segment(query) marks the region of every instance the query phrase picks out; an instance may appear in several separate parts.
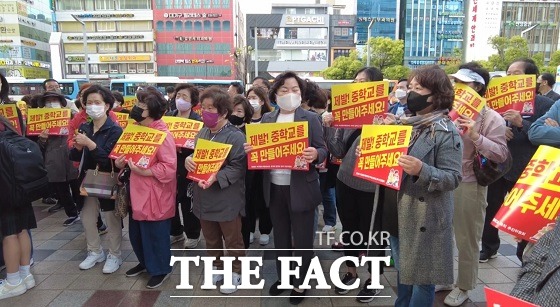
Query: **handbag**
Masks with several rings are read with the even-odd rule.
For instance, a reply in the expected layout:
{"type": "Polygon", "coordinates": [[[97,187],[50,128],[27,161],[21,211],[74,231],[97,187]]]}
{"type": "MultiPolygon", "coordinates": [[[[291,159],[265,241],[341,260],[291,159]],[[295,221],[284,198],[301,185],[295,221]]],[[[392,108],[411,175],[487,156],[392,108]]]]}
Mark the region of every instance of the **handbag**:
{"type": "Polygon", "coordinates": [[[99,171],[99,165],[94,169],[87,170],[85,177],[80,187],[80,195],[88,197],[95,197],[103,199],[115,199],[115,194],[114,196],[113,190],[117,182],[117,175],[114,170],[113,162],[111,159],[111,172],[103,172],[99,171]]]}
{"type": "Polygon", "coordinates": [[[114,213],[116,217],[125,218],[128,214],[131,206],[130,195],[130,169],[127,165],[121,172],[118,177],[118,183],[119,184],[115,185],[114,194],[116,195],[115,202],[115,208],[114,213]]]}
{"type": "MultiPolygon", "coordinates": [[[[478,184],[482,186],[487,186],[496,181],[503,176],[511,169],[512,165],[512,157],[509,148],[507,152],[507,157],[505,161],[501,163],[497,163],[492,161],[486,157],[476,150],[473,163],[473,170],[478,184]]],[[[481,135],[486,115],[486,109],[483,110],[482,117],[481,125],[478,133],[481,135]]]]}

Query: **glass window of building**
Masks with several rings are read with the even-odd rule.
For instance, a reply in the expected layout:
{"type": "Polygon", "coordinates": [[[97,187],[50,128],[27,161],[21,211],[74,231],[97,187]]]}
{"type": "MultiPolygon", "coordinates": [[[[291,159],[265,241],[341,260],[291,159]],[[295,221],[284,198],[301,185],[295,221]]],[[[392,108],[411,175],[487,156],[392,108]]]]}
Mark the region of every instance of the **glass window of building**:
{"type": "Polygon", "coordinates": [[[193,4],[193,0],[184,0],[184,7],[185,9],[189,9],[192,8],[193,4]]]}
{"type": "Polygon", "coordinates": [[[121,0],[116,2],[119,3],[119,9],[151,9],[151,0],[121,0]]]}
{"type": "Polygon", "coordinates": [[[164,31],[163,22],[164,21],[158,21],[156,24],[156,30],[162,32],[164,31]]]}
{"type": "Polygon", "coordinates": [[[232,30],[231,29],[230,21],[224,21],[222,25],[223,29],[223,31],[227,32],[232,30]]]}
{"type": "Polygon", "coordinates": [[[316,14],[316,12],[315,8],[305,8],[305,14],[312,15],[316,14]]]}
{"type": "Polygon", "coordinates": [[[154,64],[152,63],[146,63],[146,73],[154,73],[154,64]]]}
{"type": "Polygon", "coordinates": [[[175,31],[183,31],[183,22],[181,21],[176,21],[175,24],[175,31]]]}
{"type": "Polygon", "coordinates": [[[127,73],[127,64],[125,63],[119,63],[119,72],[122,73],[127,73]]]}
{"type": "Polygon", "coordinates": [[[97,31],[102,32],[112,32],[116,31],[116,23],[111,21],[98,21],[97,24],[97,31]]]}
{"type": "MultiPolygon", "coordinates": [[[[80,33],[82,32],[82,25],[75,21],[71,21],[73,22],[60,22],[58,23],[60,32],[64,32],[75,33],[75,32],[80,33]]],[[[86,31],[89,32],[95,32],[95,22],[87,22],[85,23],[86,31]]],[[[20,28],[24,28],[21,25],[20,28]]]]}
{"type": "Polygon", "coordinates": [[[213,8],[221,8],[221,4],[220,2],[222,1],[218,0],[213,0],[212,3],[213,8]]]}
{"type": "Polygon", "coordinates": [[[137,66],[137,73],[146,73],[146,64],[144,63],[138,63],[137,66]]]}
{"type": "Polygon", "coordinates": [[[193,8],[201,8],[202,6],[202,0],[194,0],[193,3],[193,8]]]}
{"type": "Polygon", "coordinates": [[[134,42],[130,42],[128,43],[127,44],[127,49],[129,53],[136,52],[136,44],[134,42]]]}
{"type": "Polygon", "coordinates": [[[137,65],[134,63],[129,63],[128,66],[128,73],[136,73],[137,65]]]}
{"type": "Polygon", "coordinates": [[[97,64],[89,64],[89,72],[92,74],[97,74],[99,73],[99,69],[97,64]]]}
{"type": "Polygon", "coordinates": [[[96,10],[95,9],[95,3],[92,1],[85,1],[85,10],[90,11],[96,10]]]}
{"type": "MultiPolygon", "coordinates": [[[[95,0],[95,8],[98,10],[114,10],[115,8],[115,1],[111,0],[95,0]]],[[[90,1],[86,1],[86,2],[90,2],[91,0],[90,1]]]]}
{"type": "Polygon", "coordinates": [[[155,4],[157,9],[163,9],[164,7],[164,0],[155,0],[155,4]]]}
{"type": "Polygon", "coordinates": [[[173,22],[171,21],[166,21],[166,26],[165,30],[168,32],[172,32],[173,30],[173,22]]]}
{"type": "MultiPolygon", "coordinates": [[[[151,31],[152,29],[152,22],[150,21],[118,21],[117,24],[117,31],[151,31]]],[[[163,27],[163,22],[157,21],[156,26],[161,22],[161,26],[163,27]]]]}
{"type": "Polygon", "coordinates": [[[175,0],[174,3],[174,8],[179,9],[183,8],[183,0],[175,0]]]}
{"type": "Polygon", "coordinates": [[[220,21],[214,21],[213,24],[213,30],[214,32],[218,32],[221,31],[221,25],[220,21]]]}
{"type": "Polygon", "coordinates": [[[138,42],[140,43],[136,43],[136,52],[144,52],[146,51],[145,44],[144,42],[138,42]]]}
{"type": "Polygon", "coordinates": [[[198,21],[195,21],[194,24],[194,30],[195,32],[199,32],[202,31],[202,22],[198,21]]]}
{"type": "Polygon", "coordinates": [[[203,8],[207,9],[211,8],[211,0],[203,0],[203,8]]]}
{"type": "Polygon", "coordinates": [[[185,24],[185,31],[192,31],[193,28],[192,23],[191,21],[186,21],[185,24]]]}
{"type": "Polygon", "coordinates": [[[295,14],[297,13],[296,8],[286,8],[286,14],[295,14]]]}
{"type": "Polygon", "coordinates": [[[99,66],[99,72],[103,74],[107,74],[109,71],[109,69],[108,64],[101,64],[97,65],[99,66]]]}
{"type": "Polygon", "coordinates": [[[210,32],[212,30],[211,27],[211,22],[209,20],[205,20],[207,21],[204,21],[204,31],[206,32],[210,32]]]}
{"type": "Polygon", "coordinates": [[[71,64],[69,65],[68,66],[68,72],[71,74],[80,74],[80,65],[78,64],[71,64]]]}
{"type": "Polygon", "coordinates": [[[83,2],[82,1],[70,0],[58,0],[60,1],[56,1],[58,9],[58,10],[62,11],[71,10],[84,10],[83,2]]]}
{"type": "Polygon", "coordinates": [[[173,0],[166,0],[165,7],[165,8],[169,9],[173,8],[173,0]]]}
{"type": "Polygon", "coordinates": [[[230,0],[222,0],[222,8],[225,9],[229,9],[230,7],[230,0]]]}
{"type": "Polygon", "coordinates": [[[153,43],[151,42],[147,42],[145,43],[146,47],[145,52],[153,52],[153,43]]]}
{"type": "Polygon", "coordinates": [[[118,52],[121,53],[127,53],[127,49],[126,46],[127,44],[123,42],[124,43],[118,43],[118,52]]]}
{"type": "Polygon", "coordinates": [[[115,43],[98,43],[98,52],[101,53],[116,53],[117,51],[117,44],[115,43]]]}
{"type": "Polygon", "coordinates": [[[118,73],[118,64],[109,64],[109,72],[112,73],[118,73]]]}

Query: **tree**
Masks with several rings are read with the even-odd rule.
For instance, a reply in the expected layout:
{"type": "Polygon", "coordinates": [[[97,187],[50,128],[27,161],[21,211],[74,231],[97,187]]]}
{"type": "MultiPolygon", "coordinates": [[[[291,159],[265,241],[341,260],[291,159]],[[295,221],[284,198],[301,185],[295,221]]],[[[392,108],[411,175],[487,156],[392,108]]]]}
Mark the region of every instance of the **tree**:
{"type": "Polygon", "coordinates": [[[401,65],[394,65],[396,66],[391,66],[386,68],[382,71],[384,75],[384,78],[391,80],[398,80],[403,78],[407,78],[411,71],[411,69],[405,66],[401,65]]]}
{"type": "Polygon", "coordinates": [[[333,62],[331,66],[321,72],[325,79],[340,80],[348,80],[353,78],[355,73],[364,66],[358,57],[357,51],[352,51],[348,57],[344,56],[337,57],[333,62]]]}
{"type": "Polygon", "coordinates": [[[497,52],[497,54],[492,55],[488,58],[489,66],[491,71],[502,71],[506,70],[508,65],[516,59],[525,57],[529,57],[529,53],[528,44],[525,38],[520,36],[516,36],[509,38],[496,36],[489,39],[489,42],[492,46],[497,52]]]}
{"type": "MultiPolygon", "coordinates": [[[[402,65],[404,58],[404,40],[394,40],[390,38],[384,37],[375,37],[370,39],[368,43],[370,47],[370,55],[371,65],[378,68],[383,71],[387,67],[398,65],[402,65]]],[[[364,59],[364,64],[366,63],[367,57],[367,53],[364,59]]]]}
{"type": "Polygon", "coordinates": [[[560,50],[558,50],[553,53],[552,54],[550,59],[549,66],[555,67],[556,68],[559,64],[560,66],[560,50]]]}

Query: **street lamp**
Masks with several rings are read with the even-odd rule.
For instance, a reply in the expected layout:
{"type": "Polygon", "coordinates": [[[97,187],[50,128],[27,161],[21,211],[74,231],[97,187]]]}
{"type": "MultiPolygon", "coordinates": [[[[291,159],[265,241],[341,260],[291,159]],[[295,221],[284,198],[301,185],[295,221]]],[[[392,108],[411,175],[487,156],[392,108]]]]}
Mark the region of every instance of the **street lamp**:
{"type": "Polygon", "coordinates": [[[367,28],[368,33],[367,34],[367,43],[366,41],[367,47],[367,67],[370,67],[370,47],[369,43],[371,36],[371,29],[375,21],[372,19],[367,28]]]}
{"type": "Polygon", "coordinates": [[[89,83],[90,76],[89,75],[89,58],[87,46],[87,41],[86,26],[84,21],[79,18],[77,14],[71,14],[72,17],[78,22],[82,25],[83,35],[84,56],[85,67],[86,79],[89,83]]]}
{"type": "Polygon", "coordinates": [[[538,24],[536,24],[522,31],[521,32],[520,36],[523,37],[524,37],[524,35],[528,32],[532,30],[538,26],[538,24]]]}

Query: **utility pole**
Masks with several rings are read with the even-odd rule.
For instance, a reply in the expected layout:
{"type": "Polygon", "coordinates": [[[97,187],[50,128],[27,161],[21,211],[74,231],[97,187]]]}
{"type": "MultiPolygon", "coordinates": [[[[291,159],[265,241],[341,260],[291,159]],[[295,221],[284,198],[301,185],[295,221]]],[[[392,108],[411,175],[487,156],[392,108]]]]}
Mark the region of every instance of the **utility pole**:
{"type": "Polygon", "coordinates": [[[83,37],[84,57],[85,69],[86,79],[89,83],[90,78],[89,67],[89,56],[87,46],[87,39],[86,26],[84,21],[79,18],[76,14],[71,14],[72,17],[78,22],[82,25],[83,37]]]}
{"type": "Polygon", "coordinates": [[[370,50],[370,46],[369,42],[371,37],[371,29],[375,21],[372,19],[367,28],[368,33],[367,34],[366,51],[367,49],[367,62],[366,66],[369,67],[370,67],[370,55],[371,57],[370,50]]]}

